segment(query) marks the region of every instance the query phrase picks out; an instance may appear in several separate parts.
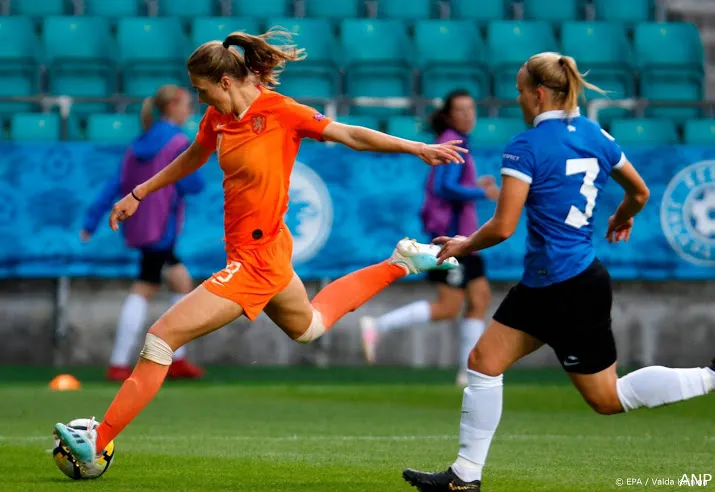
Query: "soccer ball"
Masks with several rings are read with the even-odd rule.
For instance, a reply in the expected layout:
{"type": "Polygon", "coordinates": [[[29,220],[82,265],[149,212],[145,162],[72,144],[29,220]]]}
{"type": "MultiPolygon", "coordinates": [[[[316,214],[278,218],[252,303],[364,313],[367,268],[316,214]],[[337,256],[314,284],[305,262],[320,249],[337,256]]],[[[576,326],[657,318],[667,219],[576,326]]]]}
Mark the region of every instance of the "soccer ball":
{"type": "MultiPolygon", "coordinates": [[[[55,438],[54,441],[53,457],[56,464],[63,473],[74,480],[89,479],[94,479],[100,477],[110,466],[113,461],[115,449],[114,442],[110,442],[91,467],[88,468],[84,467],[80,468],[79,464],[66,447],[62,445],[59,439],[55,438]]],[[[75,419],[67,424],[69,427],[80,430],[86,430],[90,421],[89,419],[75,419]]]]}

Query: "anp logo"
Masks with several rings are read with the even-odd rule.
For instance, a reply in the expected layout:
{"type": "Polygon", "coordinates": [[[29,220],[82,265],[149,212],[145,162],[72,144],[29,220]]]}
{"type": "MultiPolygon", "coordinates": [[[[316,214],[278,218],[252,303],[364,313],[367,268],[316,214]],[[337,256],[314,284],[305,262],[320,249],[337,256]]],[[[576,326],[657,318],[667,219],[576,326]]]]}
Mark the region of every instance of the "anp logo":
{"type": "Polygon", "coordinates": [[[286,216],[286,222],[294,238],[293,262],[298,263],[308,261],[318,253],[328,239],[332,228],[333,214],[333,207],[329,192],[325,184],[318,174],[301,162],[296,160],[291,177],[289,210],[286,216]]]}
{"type": "Polygon", "coordinates": [[[672,248],[684,259],[692,263],[705,266],[715,266],[715,161],[703,161],[691,165],[680,171],[670,182],[664,194],[661,206],[661,225],[665,235],[672,248]]]}

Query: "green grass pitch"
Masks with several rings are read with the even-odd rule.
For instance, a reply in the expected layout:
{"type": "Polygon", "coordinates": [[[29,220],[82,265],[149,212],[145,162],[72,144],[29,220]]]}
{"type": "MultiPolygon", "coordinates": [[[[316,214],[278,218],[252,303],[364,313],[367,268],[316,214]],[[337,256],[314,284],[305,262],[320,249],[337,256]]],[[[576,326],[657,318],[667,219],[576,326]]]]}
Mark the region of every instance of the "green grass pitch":
{"type": "MultiPolygon", "coordinates": [[[[84,385],[80,392],[52,393],[45,387],[55,370],[0,367],[0,491],[7,492],[86,490],[117,491],[251,491],[372,492],[413,490],[400,479],[404,467],[439,470],[450,464],[457,455],[461,392],[452,385],[454,371],[380,368],[211,368],[209,381],[193,383],[168,382],[150,406],[117,439],[115,461],[106,475],[95,481],[73,482],[55,468],[50,453],[52,424],[94,414],[100,418],[119,386],[101,382],[101,369],[73,369],[84,385]]],[[[561,372],[514,370],[505,375],[505,398],[502,422],[492,446],[484,477],[485,492],[589,492],[640,488],[616,486],[617,479],[678,479],[684,474],[715,473],[715,399],[711,395],[669,407],[609,417],[598,415],[588,408],[561,372]]],[[[684,490],[677,486],[649,487],[661,490],[684,490]]]]}

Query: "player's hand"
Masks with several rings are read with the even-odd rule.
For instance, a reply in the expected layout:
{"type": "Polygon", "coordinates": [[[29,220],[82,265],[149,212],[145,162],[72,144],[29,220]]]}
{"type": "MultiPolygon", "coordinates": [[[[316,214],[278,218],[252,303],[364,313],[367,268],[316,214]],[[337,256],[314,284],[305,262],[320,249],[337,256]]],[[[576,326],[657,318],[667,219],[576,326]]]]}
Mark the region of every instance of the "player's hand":
{"type": "Polygon", "coordinates": [[[127,195],[114,205],[110,214],[109,220],[110,226],[113,231],[117,231],[119,227],[119,223],[131,217],[136,211],[140,202],[130,194],[127,195]]]}
{"type": "Polygon", "coordinates": [[[93,235],[84,229],[80,231],[80,238],[82,242],[86,242],[90,240],[92,236],[93,235]]]}
{"type": "Polygon", "coordinates": [[[468,238],[463,236],[447,237],[449,236],[442,236],[435,238],[432,242],[435,244],[442,244],[442,247],[437,256],[438,260],[437,264],[440,265],[446,260],[451,257],[461,257],[466,256],[473,252],[473,248],[472,248],[468,238]]]}
{"type": "Polygon", "coordinates": [[[614,215],[609,218],[608,225],[608,229],[606,235],[606,237],[609,243],[617,243],[621,241],[627,242],[631,235],[632,228],[634,224],[634,219],[631,218],[624,222],[615,215],[614,215]]]}
{"type": "Polygon", "coordinates": [[[481,176],[481,177],[477,179],[477,185],[483,188],[488,188],[492,186],[496,185],[496,181],[494,177],[489,175],[485,175],[487,176],[481,176]]]}
{"type": "Polygon", "coordinates": [[[453,163],[461,164],[465,162],[460,153],[465,154],[468,150],[457,145],[463,142],[460,140],[454,140],[441,144],[424,144],[417,155],[430,166],[453,163]]]}
{"type": "Polygon", "coordinates": [[[499,187],[494,184],[493,184],[485,188],[485,195],[489,200],[494,201],[498,200],[500,191],[499,187]]]}

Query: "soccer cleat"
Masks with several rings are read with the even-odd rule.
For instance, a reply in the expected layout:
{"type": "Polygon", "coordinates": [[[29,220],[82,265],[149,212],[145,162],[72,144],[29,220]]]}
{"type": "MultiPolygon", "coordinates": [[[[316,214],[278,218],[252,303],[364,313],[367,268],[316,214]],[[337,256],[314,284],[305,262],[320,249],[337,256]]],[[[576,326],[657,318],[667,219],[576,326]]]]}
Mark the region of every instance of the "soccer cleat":
{"type": "Polygon", "coordinates": [[[389,260],[390,263],[399,264],[407,268],[410,273],[421,273],[430,270],[450,270],[458,267],[457,259],[450,257],[441,264],[437,266],[437,255],[440,250],[439,246],[432,244],[422,244],[413,239],[411,240],[406,238],[399,241],[389,260]]]}
{"type": "Polygon", "coordinates": [[[94,464],[98,456],[96,450],[96,442],[97,436],[96,427],[96,423],[92,417],[87,430],[76,429],[68,426],[62,423],[55,424],[55,434],[64,446],[69,450],[71,454],[79,463],[80,467],[91,468],[94,464]]]}
{"type": "Polygon", "coordinates": [[[375,363],[376,357],[376,351],[379,338],[379,333],[377,328],[375,319],[373,317],[365,316],[360,319],[360,325],[363,353],[367,363],[371,365],[375,363]]]}
{"type": "Polygon", "coordinates": [[[402,475],[404,480],[422,492],[452,492],[456,491],[469,492],[481,492],[481,481],[465,482],[455,475],[450,466],[447,471],[436,473],[427,473],[409,469],[404,470],[402,475]]]}
{"type": "Polygon", "coordinates": [[[122,382],[129,378],[131,375],[132,370],[128,367],[124,366],[110,366],[107,371],[105,378],[109,381],[122,382]]]}
{"type": "Polygon", "coordinates": [[[193,364],[185,359],[180,359],[172,362],[168,370],[167,377],[170,379],[200,379],[205,375],[205,370],[202,368],[193,364]]]}

